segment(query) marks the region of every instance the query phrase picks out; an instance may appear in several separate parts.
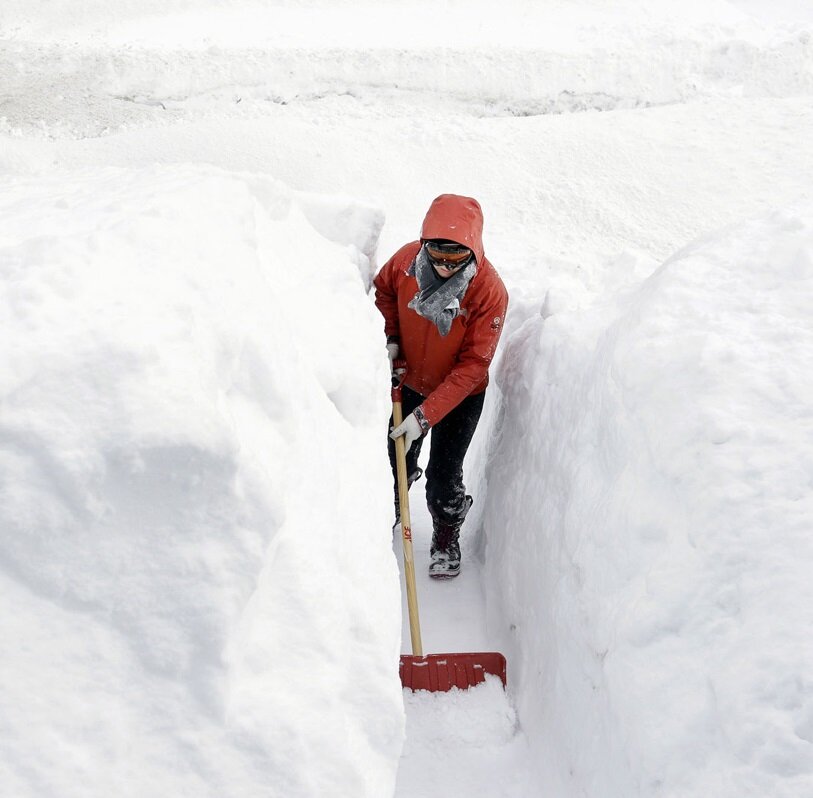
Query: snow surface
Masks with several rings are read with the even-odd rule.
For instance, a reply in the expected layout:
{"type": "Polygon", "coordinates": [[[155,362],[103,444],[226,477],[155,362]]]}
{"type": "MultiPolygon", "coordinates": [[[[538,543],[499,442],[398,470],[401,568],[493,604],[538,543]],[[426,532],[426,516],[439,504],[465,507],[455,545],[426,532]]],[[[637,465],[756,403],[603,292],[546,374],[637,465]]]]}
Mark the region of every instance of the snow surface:
{"type": "MultiPolygon", "coordinates": [[[[269,180],[244,180],[209,167],[183,166],[140,169],[101,168],[54,177],[8,179],[0,199],[3,347],[1,508],[3,613],[2,700],[4,790],[10,795],[253,795],[270,780],[277,795],[328,795],[338,782],[350,795],[390,794],[403,731],[403,712],[392,663],[398,652],[398,593],[396,565],[375,539],[389,518],[387,464],[379,446],[382,404],[379,321],[349,250],[316,233],[289,190],[269,180]],[[296,267],[304,248],[321,277],[306,288],[296,267]]],[[[380,224],[375,215],[355,214],[369,226],[380,224]]]]}
{"type": "Polygon", "coordinates": [[[10,796],[427,796],[801,796],[813,794],[813,702],[810,581],[813,468],[811,280],[813,268],[813,10],[796,0],[668,3],[639,0],[476,3],[250,2],[6,0],[0,12],[0,305],[5,330],[0,349],[0,625],[0,783],[10,796]],[[402,695],[397,678],[400,578],[389,535],[391,491],[383,437],[389,399],[380,321],[367,292],[375,266],[417,232],[428,202],[444,190],[477,195],[486,213],[486,248],[512,293],[506,333],[466,472],[476,502],[464,531],[464,573],[454,583],[430,584],[423,570],[429,527],[419,482],[412,491],[426,650],[503,650],[508,656],[509,692],[492,685],[444,696],[402,695]]]}
{"type": "Polygon", "coordinates": [[[813,584],[810,579],[813,458],[813,322],[813,206],[805,204],[711,235],[678,253],[637,288],[597,308],[530,319],[512,339],[499,376],[505,403],[487,470],[489,493],[502,498],[485,509],[486,527],[501,526],[503,545],[488,548],[488,584],[501,584],[492,614],[508,630],[519,713],[526,731],[550,760],[563,759],[570,771],[587,774],[587,795],[805,795],[811,790],[813,695],[809,666],[813,658],[813,584]],[[534,481],[516,479],[517,467],[535,475],[534,481]],[[529,413],[541,421],[529,426],[529,413]]]}

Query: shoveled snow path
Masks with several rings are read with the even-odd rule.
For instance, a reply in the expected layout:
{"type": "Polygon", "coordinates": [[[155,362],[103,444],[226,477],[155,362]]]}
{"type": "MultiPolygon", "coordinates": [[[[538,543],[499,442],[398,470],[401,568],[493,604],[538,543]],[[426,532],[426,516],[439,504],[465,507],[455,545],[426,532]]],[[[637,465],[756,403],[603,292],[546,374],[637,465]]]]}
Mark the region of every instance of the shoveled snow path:
{"type": "MultiPolygon", "coordinates": [[[[396,798],[423,798],[463,795],[473,798],[524,798],[534,794],[528,764],[529,751],[526,738],[519,728],[511,697],[496,678],[489,678],[486,684],[469,690],[434,693],[403,691],[407,718],[407,737],[399,767],[396,798]]],[[[423,490],[425,484],[422,479],[411,489],[410,496],[416,576],[423,648],[426,653],[478,652],[499,650],[487,633],[481,563],[466,549],[471,536],[464,527],[462,568],[459,576],[452,580],[431,580],[427,571],[431,533],[431,519],[425,505],[423,490]]],[[[400,535],[394,535],[393,544],[402,577],[402,652],[411,653],[410,629],[403,576],[403,552],[400,535]]]]}

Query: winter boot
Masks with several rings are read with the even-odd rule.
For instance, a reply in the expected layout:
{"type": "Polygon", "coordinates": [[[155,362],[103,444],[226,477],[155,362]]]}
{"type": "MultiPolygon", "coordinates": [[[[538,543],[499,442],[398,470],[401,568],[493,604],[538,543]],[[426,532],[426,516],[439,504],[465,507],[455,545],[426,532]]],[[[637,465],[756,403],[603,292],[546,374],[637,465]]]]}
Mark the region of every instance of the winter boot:
{"type": "MultiPolygon", "coordinates": [[[[400,530],[400,502],[398,490],[396,484],[395,491],[394,503],[395,519],[392,529],[394,533],[400,530]]],[[[408,490],[410,489],[413,483],[419,480],[423,473],[423,469],[416,467],[415,471],[408,476],[408,490]]]]}
{"type": "Polygon", "coordinates": [[[442,579],[453,578],[459,574],[461,557],[459,541],[459,536],[463,521],[473,502],[472,496],[465,496],[466,505],[459,521],[452,524],[447,524],[437,518],[433,519],[433,534],[430,553],[429,577],[442,579]]]}
{"type": "Polygon", "coordinates": [[[429,568],[429,576],[438,579],[446,579],[455,577],[459,574],[460,566],[459,527],[450,527],[451,535],[449,542],[438,546],[433,535],[433,542],[430,550],[431,558],[429,568]]]}

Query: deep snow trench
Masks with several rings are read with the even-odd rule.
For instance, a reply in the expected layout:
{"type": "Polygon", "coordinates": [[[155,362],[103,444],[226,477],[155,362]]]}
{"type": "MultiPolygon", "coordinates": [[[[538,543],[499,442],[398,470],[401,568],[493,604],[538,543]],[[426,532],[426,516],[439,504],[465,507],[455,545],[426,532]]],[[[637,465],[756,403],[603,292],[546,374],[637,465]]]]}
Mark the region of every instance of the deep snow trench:
{"type": "Polygon", "coordinates": [[[792,2],[648,2],[446,3],[427,27],[421,4],[285,3],[90,2],[9,0],[0,19],[0,318],[0,693],[0,780],[19,798],[172,795],[259,797],[438,795],[579,798],[799,797],[813,792],[811,592],[813,305],[813,73],[810,16],[792,2]],[[431,585],[424,572],[429,527],[419,482],[412,491],[426,650],[501,650],[508,658],[509,692],[488,685],[468,695],[403,695],[395,674],[403,616],[401,580],[390,539],[391,489],[383,437],[389,397],[381,321],[367,293],[374,267],[416,234],[429,201],[444,190],[476,196],[486,211],[486,250],[508,286],[512,303],[484,414],[467,462],[467,485],[477,500],[464,528],[464,572],[456,582],[431,585]]]}

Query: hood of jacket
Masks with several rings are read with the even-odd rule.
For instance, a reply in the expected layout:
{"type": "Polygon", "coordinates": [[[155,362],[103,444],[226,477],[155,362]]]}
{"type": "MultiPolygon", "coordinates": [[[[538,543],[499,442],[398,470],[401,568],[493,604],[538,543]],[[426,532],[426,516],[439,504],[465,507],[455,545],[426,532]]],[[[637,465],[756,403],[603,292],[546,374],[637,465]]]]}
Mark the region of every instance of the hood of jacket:
{"type": "Polygon", "coordinates": [[[484,258],[482,238],[483,224],[483,216],[481,207],[476,199],[454,194],[444,194],[437,197],[430,206],[423,223],[421,233],[421,242],[432,239],[444,239],[456,242],[469,248],[473,251],[478,265],[482,265],[484,258]]]}

